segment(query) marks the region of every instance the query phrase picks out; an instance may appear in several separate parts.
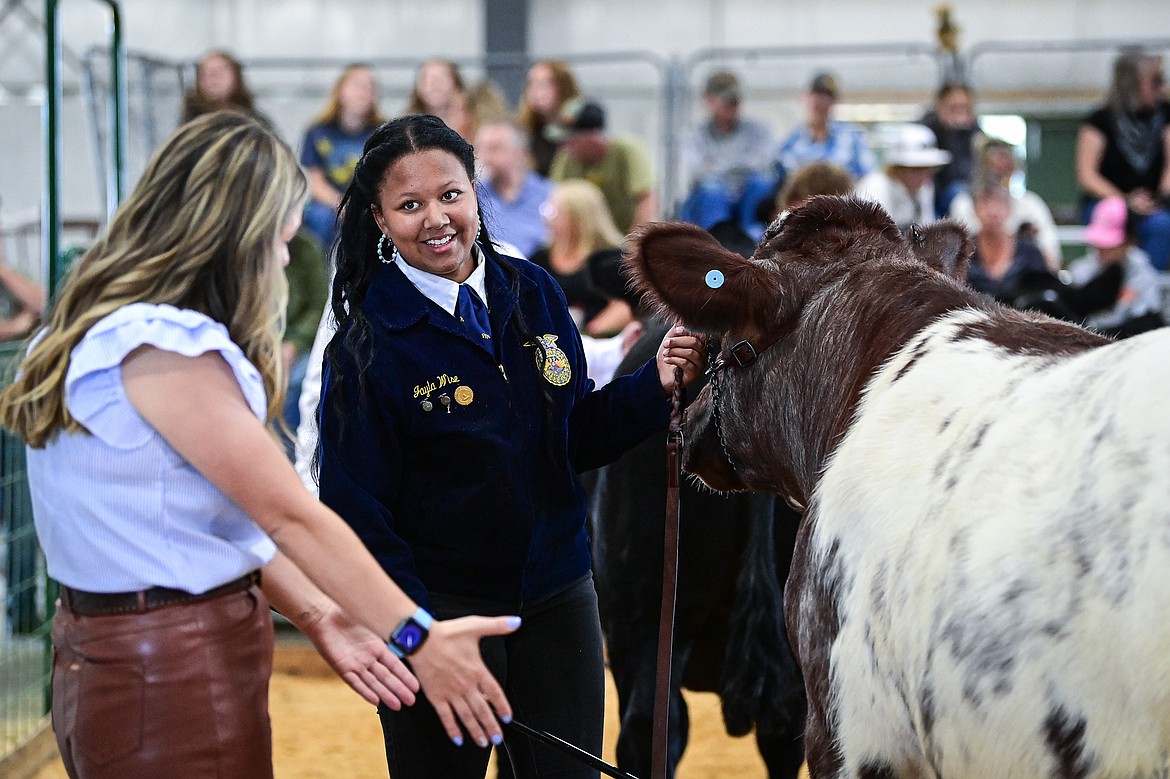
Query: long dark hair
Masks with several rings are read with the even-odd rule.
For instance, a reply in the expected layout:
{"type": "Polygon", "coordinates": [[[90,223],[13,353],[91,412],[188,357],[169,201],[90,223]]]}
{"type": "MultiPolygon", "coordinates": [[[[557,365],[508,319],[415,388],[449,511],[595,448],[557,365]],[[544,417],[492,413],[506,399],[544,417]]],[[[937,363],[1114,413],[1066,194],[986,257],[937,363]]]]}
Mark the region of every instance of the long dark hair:
{"type": "MultiPolygon", "coordinates": [[[[381,125],[369,138],[339,207],[339,238],[336,251],[336,271],[332,287],[331,308],[337,323],[339,336],[332,341],[325,351],[325,362],[333,368],[334,382],[339,388],[347,378],[339,368],[338,349],[345,349],[356,365],[360,397],[365,397],[365,374],[374,357],[369,323],[362,306],[372,280],[382,266],[375,249],[382,234],[375,221],[371,207],[378,204],[378,188],[387,171],[402,158],[410,154],[433,150],[446,151],[458,159],[471,181],[475,181],[474,147],[437,117],[421,113],[397,118],[381,125]]],[[[488,261],[494,261],[506,272],[513,295],[519,295],[519,275],[512,263],[502,258],[495,249],[480,202],[476,207],[481,228],[479,244],[488,261]]],[[[538,350],[537,369],[544,364],[544,345],[535,338],[519,307],[515,306],[509,323],[524,343],[533,342],[538,350]]],[[[342,392],[334,393],[333,409],[343,421],[345,409],[340,402],[342,392]]],[[[551,413],[551,397],[545,391],[546,412],[551,413]]]]}

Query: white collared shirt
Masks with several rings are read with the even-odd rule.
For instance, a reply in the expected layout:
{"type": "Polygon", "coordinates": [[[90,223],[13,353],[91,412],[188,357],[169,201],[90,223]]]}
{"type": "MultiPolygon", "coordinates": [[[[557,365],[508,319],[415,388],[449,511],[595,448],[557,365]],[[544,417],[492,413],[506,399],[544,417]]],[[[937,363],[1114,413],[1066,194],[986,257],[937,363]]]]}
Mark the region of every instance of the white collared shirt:
{"type": "MultiPolygon", "coordinates": [[[[440,276],[423,271],[411,265],[399,256],[395,261],[404,274],[422,294],[455,317],[460,284],[440,276]]],[[[487,296],[485,284],[485,275],[486,263],[482,261],[481,251],[477,245],[472,248],[472,257],[477,265],[464,283],[470,285],[485,304],[490,306],[487,296]]]]}

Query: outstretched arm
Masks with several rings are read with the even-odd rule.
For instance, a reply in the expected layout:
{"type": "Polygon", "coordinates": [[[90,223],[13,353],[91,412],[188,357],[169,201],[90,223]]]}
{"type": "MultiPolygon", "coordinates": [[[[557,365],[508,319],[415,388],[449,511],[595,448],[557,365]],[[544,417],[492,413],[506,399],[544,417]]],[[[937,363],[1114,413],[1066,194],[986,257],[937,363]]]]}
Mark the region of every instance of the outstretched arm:
{"type": "MultiPolygon", "coordinates": [[[[384,572],[351,529],[338,516],[305,492],[284,453],[251,411],[229,365],[217,351],[189,357],[143,345],[122,361],[125,393],[140,414],[188,462],[254,520],[310,580],[346,612],[380,638],[389,636],[398,623],[416,610],[416,605],[384,572]]],[[[483,663],[478,648],[483,636],[509,633],[519,625],[506,618],[471,617],[433,624],[430,637],[411,660],[423,687],[452,739],[461,741],[460,721],[474,740],[486,745],[490,737],[503,737],[496,716],[510,717],[511,711],[502,689],[483,663]]]]}
{"type": "Polygon", "coordinates": [[[309,638],[332,669],[364,699],[376,705],[380,700],[393,710],[414,704],[419,682],[401,660],[390,651],[385,641],[366,627],[352,620],[337,604],[310,581],[287,556],[279,551],[275,558],[263,569],[262,588],[275,609],[288,619],[309,638]]]}

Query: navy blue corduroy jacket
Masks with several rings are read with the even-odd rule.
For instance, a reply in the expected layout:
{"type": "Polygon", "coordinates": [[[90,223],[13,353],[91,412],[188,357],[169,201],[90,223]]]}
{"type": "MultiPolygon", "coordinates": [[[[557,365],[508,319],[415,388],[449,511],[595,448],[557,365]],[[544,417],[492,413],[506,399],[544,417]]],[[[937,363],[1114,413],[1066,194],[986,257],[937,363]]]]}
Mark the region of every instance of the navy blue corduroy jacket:
{"type": "Polygon", "coordinates": [[[354,359],[341,347],[339,368],[325,367],[321,399],[320,497],[353,528],[380,564],[415,601],[429,607],[429,592],[484,598],[515,605],[552,594],[590,572],[585,493],[575,474],[607,464],[669,423],[669,405],[653,361],[598,390],[588,378],[582,345],[560,289],[547,272],[524,260],[503,258],[518,274],[517,290],[500,264],[488,258],[485,278],[495,354],[477,344],[458,321],[419,292],[395,265],[381,266],[361,306],[372,327],[372,359],[360,388],[354,359]],[[521,338],[509,321],[518,305],[532,334],[550,346],[546,366],[538,366],[534,340],[521,338]],[[552,397],[551,415],[541,390],[552,397]]]}

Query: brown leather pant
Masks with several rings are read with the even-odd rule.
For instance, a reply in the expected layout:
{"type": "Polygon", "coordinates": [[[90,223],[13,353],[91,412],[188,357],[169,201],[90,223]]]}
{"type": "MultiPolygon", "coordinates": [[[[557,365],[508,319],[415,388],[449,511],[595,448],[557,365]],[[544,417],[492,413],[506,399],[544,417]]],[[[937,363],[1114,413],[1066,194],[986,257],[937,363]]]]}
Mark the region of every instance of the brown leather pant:
{"type": "Polygon", "coordinates": [[[272,668],[273,626],[268,603],[257,585],[204,602],[167,606],[143,613],[80,617],[59,601],[53,623],[52,723],[66,770],[73,779],[115,779],[197,777],[224,779],[264,779],[273,775],[267,688],[272,668]]]}

